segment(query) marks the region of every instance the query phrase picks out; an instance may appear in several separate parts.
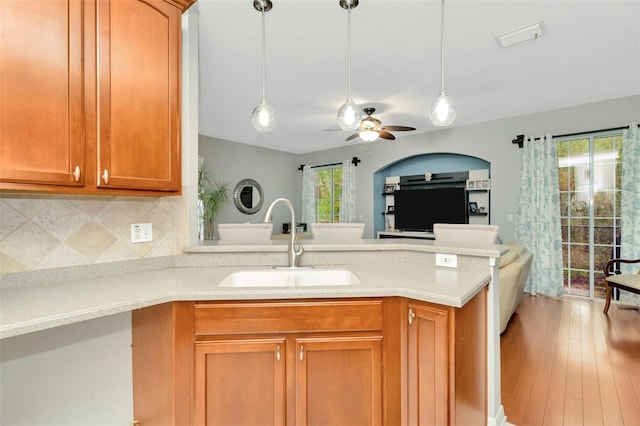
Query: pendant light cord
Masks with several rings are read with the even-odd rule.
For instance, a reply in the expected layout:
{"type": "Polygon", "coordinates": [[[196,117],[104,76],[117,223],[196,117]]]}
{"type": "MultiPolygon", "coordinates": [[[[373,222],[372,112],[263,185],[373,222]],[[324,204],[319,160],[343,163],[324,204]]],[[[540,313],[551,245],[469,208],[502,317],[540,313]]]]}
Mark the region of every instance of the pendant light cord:
{"type": "Polygon", "coordinates": [[[442,5],[441,14],[441,93],[444,93],[444,4],[445,0],[442,0],[441,5],[442,5]]]}
{"type": "Polygon", "coordinates": [[[351,12],[351,8],[347,9],[348,17],[348,22],[347,31],[348,29],[347,42],[348,46],[347,51],[348,77],[348,99],[351,99],[351,78],[350,80],[351,72],[351,21],[350,16],[351,12]]]}
{"type": "Polygon", "coordinates": [[[266,104],[266,72],[265,59],[266,55],[265,30],[265,12],[263,7],[261,11],[262,19],[262,102],[266,104]]]}

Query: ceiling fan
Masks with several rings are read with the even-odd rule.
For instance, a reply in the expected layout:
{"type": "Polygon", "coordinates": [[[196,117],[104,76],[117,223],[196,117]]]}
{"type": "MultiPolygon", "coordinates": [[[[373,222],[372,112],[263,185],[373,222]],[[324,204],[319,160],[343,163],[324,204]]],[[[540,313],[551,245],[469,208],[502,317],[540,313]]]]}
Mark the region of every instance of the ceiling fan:
{"type": "Polygon", "coordinates": [[[415,128],[406,126],[395,126],[391,125],[387,126],[382,126],[382,122],[371,115],[375,112],[375,108],[368,107],[363,109],[367,116],[362,119],[358,127],[358,131],[344,140],[349,141],[354,139],[359,136],[362,139],[368,142],[381,138],[389,140],[395,140],[395,136],[388,132],[393,131],[409,131],[416,130],[415,128]]]}

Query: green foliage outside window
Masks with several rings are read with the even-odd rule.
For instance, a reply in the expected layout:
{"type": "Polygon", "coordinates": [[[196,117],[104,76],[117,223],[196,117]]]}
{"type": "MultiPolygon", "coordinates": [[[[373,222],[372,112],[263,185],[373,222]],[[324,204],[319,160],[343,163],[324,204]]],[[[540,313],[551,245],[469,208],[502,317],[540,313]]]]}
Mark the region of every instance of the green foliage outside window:
{"type": "Polygon", "coordinates": [[[565,273],[565,293],[576,295],[589,296],[590,274],[592,272],[595,291],[595,297],[603,297],[604,293],[602,267],[611,256],[617,245],[616,238],[619,234],[620,226],[621,197],[622,139],[621,134],[614,135],[590,136],[580,139],[560,141],[557,145],[563,253],[563,261],[565,273]]]}
{"type": "Polygon", "coordinates": [[[342,166],[319,169],[316,173],[317,181],[316,196],[317,222],[324,223],[339,223],[340,201],[340,197],[342,189],[342,166]]]}

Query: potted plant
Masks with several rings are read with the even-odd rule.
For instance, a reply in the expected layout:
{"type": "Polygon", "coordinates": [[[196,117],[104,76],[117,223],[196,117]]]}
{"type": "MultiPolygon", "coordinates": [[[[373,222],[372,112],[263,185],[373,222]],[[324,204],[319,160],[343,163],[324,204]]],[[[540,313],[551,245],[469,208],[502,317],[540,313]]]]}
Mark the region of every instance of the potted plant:
{"type": "Polygon", "coordinates": [[[212,240],[214,237],[214,221],[221,208],[229,201],[229,185],[225,182],[220,182],[210,176],[206,169],[206,160],[199,165],[198,172],[198,200],[199,222],[199,240],[212,240]]]}

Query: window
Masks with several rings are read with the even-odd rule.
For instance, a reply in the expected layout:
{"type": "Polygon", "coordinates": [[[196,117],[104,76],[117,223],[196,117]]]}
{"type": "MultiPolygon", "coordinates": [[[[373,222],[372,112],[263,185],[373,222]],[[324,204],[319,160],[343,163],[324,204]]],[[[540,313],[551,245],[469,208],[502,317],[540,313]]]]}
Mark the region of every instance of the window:
{"type": "Polygon", "coordinates": [[[563,252],[564,294],[591,297],[604,298],[606,293],[602,280],[604,279],[603,268],[607,261],[620,250],[620,222],[622,141],[622,132],[610,132],[559,139],[557,144],[563,252]]]}
{"type": "Polygon", "coordinates": [[[315,169],[316,175],[316,188],[315,192],[316,206],[316,221],[322,223],[338,223],[340,215],[340,198],[342,190],[342,165],[319,168],[315,169]]]}

